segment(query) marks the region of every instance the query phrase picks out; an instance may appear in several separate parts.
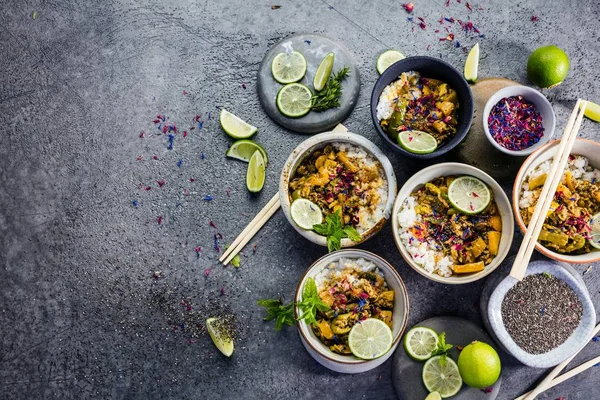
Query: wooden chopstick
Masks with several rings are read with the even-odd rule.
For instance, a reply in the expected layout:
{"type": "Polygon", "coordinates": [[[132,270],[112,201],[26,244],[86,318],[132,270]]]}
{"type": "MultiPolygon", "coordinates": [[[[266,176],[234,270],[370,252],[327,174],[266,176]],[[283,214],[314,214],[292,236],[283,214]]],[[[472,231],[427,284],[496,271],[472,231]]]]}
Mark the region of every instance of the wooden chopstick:
{"type": "MultiPolygon", "coordinates": [[[[532,400],[539,394],[551,387],[551,384],[556,376],[566,367],[581,350],[580,350],[564,361],[555,367],[538,385],[534,390],[522,396],[526,400],[532,400]]],[[[588,339],[588,341],[590,340],[600,332],[600,323],[594,329],[588,339]]],[[[586,369],[581,369],[581,371],[586,369]]]]}
{"type": "MultiPolygon", "coordinates": [[[[227,258],[231,253],[237,254],[241,249],[240,247],[238,250],[238,245],[242,242],[255,227],[258,226],[257,232],[267,220],[264,220],[261,225],[256,225],[262,220],[264,216],[268,214],[275,204],[277,207],[273,212],[273,213],[278,209],[280,204],[278,191],[263,208],[248,225],[238,236],[225,252],[222,255],[219,259],[219,262],[221,262],[227,258]]],[[[251,235],[248,241],[253,237],[251,235]]],[[[273,214],[271,213],[269,217],[273,214]]]]}
{"type": "Polygon", "coordinates": [[[532,218],[529,224],[524,238],[514,262],[509,276],[511,276],[519,281],[523,279],[528,263],[533,252],[539,235],[545,221],[545,217],[553,199],[553,194],[556,190],[563,176],[563,172],[580,127],[587,102],[578,99],[564,132],[563,136],[556,153],[539,198],[540,200],[535,208],[532,218]]]}

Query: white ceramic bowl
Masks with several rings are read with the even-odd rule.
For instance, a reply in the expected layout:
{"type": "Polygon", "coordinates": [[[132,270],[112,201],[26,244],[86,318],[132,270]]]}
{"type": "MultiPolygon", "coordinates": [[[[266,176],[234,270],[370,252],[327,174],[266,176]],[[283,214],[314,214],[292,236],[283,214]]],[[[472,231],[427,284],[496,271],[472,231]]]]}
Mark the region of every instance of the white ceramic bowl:
{"type": "Polygon", "coordinates": [[[418,172],[409,179],[400,190],[396,199],[392,213],[392,224],[395,243],[405,261],[416,271],[422,275],[434,281],[447,284],[465,284],[481,279],[495,270],[502,262],[508,253],[511,245],[514,231],[514,222],[510,203],[506,195],[498,183],[491,177],[484,172],[474,167],[459,163],[442,163],[433,165],[418,172]],[[473,274],[456,275],[445,277],[429,272],[414,262],[412,257],[406,249],[399,236],[400,228],[397,216],[404,201],[410,194],[427,183],[439,177],[453,175],[457,176],[468,175],[478,178],[487,184],[491,190],[499,210],[502,221],[502,232],[498,254],[484,270],[473,274]]]}
{"type": "Polygon", "coordinates": [[[507,154],[515,156],[525,156],[530,154],[540,148],[552,138],[555,128],[555,114],[551,104],[543,94],[532,88],[520,85],[514,85],[502,89],[493,94],[487,102],[484,108],[482,121],[486,137],[491,144],[500,151],[507,154]],[[544,127],[544,133],[539,142],[528,148],[516,151],[507,149],[496,142],[491,135],[489,130],[488,119],[490,112],[495,105],[503,98],[520,95],[533,104],[542,117],[542,123],[544,127]]]}
{"type": "Polygon", "coordinates": [[[522,363],[530,367],[543,368],[548,368],[558,364],[575,354],[589,342],[595,324],[596,318],[594,306],[584,285],[562,266],[554,262],[538,261],[530,264],[526,271],[525,276],[547,272],[557,277],[569,285],[577,295],[583,306],[583,312],[581,320],[578,326],[568,339],[562,344],[549,352],[541,354],[531,354],[526,352],[517,345],[504,326],[501,310],[503,300],[507,293],[518,281],[512,277],[508,276],[501,281],[491,295],[488,303],[487,312],[488,320],[494,335],[506,350],[522,363]]]}
{"type": "Polygon", "coordinates": [[[326,237],[318,234],[311,230],[305,230],[299,227],[293,220],[290,213],[289,182],[294,176],[295,171],[302,161],[316,150],[324,148],[327,144],[336,143],[347,143],[362,148],[380,162],[385,174],[388,185],[388,196],[384,209],[382,219],[361,235],[362,241],[354,242],[349,239],[342,239],[341,248],[350,247],[365,241],[380,231],[390,216],[397,190],[396,177],[390,161],[377,146],[365,138],[356,134],[348,132],[326,132],[314,136],[299,144],[291,153],[283,168],[280,180],[279,191],[281,207],[290,224],[303,236],[314,243],[327,247],[326,237]]]}
{"type": "MultiPolygon", "coordinates": [[[[526,230],[526,227],[521,216],[518,204],[523,182],[527,172],[535,168],[541,163],[554,157],[560,141],[553,141],[542,147],[532,154],[525,160],[517,174],[514,183],[512,199],[513,210],[519,227],[524,234],[526,230]]],[[[594,249],[590,253],[579,255],[568,255],[557,253],[537,243],[535,248],[546,256],[559,261],[570,263],[590,263],[600,261],[600,250],[594,249]]],[[[591,165],[600,170],[600,143],[585,139],[577,139],[572,149],[571,154],[580,155],[589,159],[591,165]]]]}
{"type": "MultiPolygon", "coordinates": [[[[394,352],[400,341],[407,324],[409,309],[409,301],[405,285],[395,268],[382,258],[367,251],[356,249],[345,249],[327,254],[313,263],[305,273],[297,287],[295,298],[296,302],[301,301],[302,293],[306,282],[309,277],[313,278],[332,263],[342,258],[361,258],[373,262],[384,275],[387,284],[395,293],[392,328],[393,342],[391,349],[381,357],[371,360],[363,360],[351,355],[341,355],[333,352],[319,340],[310,327],[305,321],[300,320],[297,324],[302,342],[306,349],[313,358],[322,365],[334,371],[344,373],[362,373],[377,367],[386,361],[394,352]]],[[[295,313],[298,318],[298,311],[296,308],[295,313]]]]}

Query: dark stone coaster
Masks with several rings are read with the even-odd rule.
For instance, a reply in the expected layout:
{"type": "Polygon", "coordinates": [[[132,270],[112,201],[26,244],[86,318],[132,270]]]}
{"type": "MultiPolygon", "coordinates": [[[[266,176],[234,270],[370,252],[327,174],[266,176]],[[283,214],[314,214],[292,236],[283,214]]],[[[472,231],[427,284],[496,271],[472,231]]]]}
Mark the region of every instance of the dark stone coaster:
{"type": "Polygon", "coordinates": [[[358,67],[353,57],[342,44],[322,35],[308,34],[300,34],[287,37],[267,52],[263,59],[259,68],[258,75],[257,89],[260,102],[267,114],[278,124],[290,130],[303,133],[320,133],[329,130],[348,117],[356,105],[360,89],[360,76],[358,67]],[[295,50],[303,54],[307,62],[307,73],[299,83],[304,84],[314,91],[313,84],[314,75],[319,65],[327,53],[331,52],[335,54],[334,64],[330,78],[336,72],[347,65],[350,69],[350,75],[342,82],[343,89],[339,107],[320,112],[310,112],[306,115],[298,119],[286,117],[279,112],[276,105],[276,97],[279,90],[283,85],[274,80],[271,71],[272,60],[278,53],[295,50]]]}

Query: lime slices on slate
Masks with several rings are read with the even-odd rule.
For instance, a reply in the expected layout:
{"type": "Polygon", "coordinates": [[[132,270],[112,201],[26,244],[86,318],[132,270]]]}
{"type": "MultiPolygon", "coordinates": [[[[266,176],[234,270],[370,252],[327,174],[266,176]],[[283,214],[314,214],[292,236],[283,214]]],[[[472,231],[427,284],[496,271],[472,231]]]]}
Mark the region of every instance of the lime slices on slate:
{"type": "Polygon", "coordinates": [[[307,69],[307,64],[306,60],[302,54],[296,51],[290,52],[283,52],[276,55],[273,60],[271,66],[272,75],[276,81],[282,84],[286,84],[296,82],[303,78],[307,69]]]}
{"type": "Polygon", "coordinates": [[[312,92],[307,86],[297,83],[292,83],[282,87],[277,94],[276,103],[278,109],[284,116],[292,118],[298,118],[304,116],[310,111],[311,107],[312,92]]]}

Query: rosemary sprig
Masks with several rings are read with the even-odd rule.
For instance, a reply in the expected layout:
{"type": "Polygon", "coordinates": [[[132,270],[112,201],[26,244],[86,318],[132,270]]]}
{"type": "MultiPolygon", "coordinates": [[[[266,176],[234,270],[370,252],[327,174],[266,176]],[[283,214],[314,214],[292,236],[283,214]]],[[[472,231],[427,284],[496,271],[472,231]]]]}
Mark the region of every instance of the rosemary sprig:
{"type": "Polygon", "coordinates": [[[327,82],[324,88],[313,95],[311,99],[311,110],[319,112],[332,108],[340,107],[340,100],[342,93],[342,83],[349,74],[350,68],[348,67],[344,67],[333,75],[327,82]]]}

